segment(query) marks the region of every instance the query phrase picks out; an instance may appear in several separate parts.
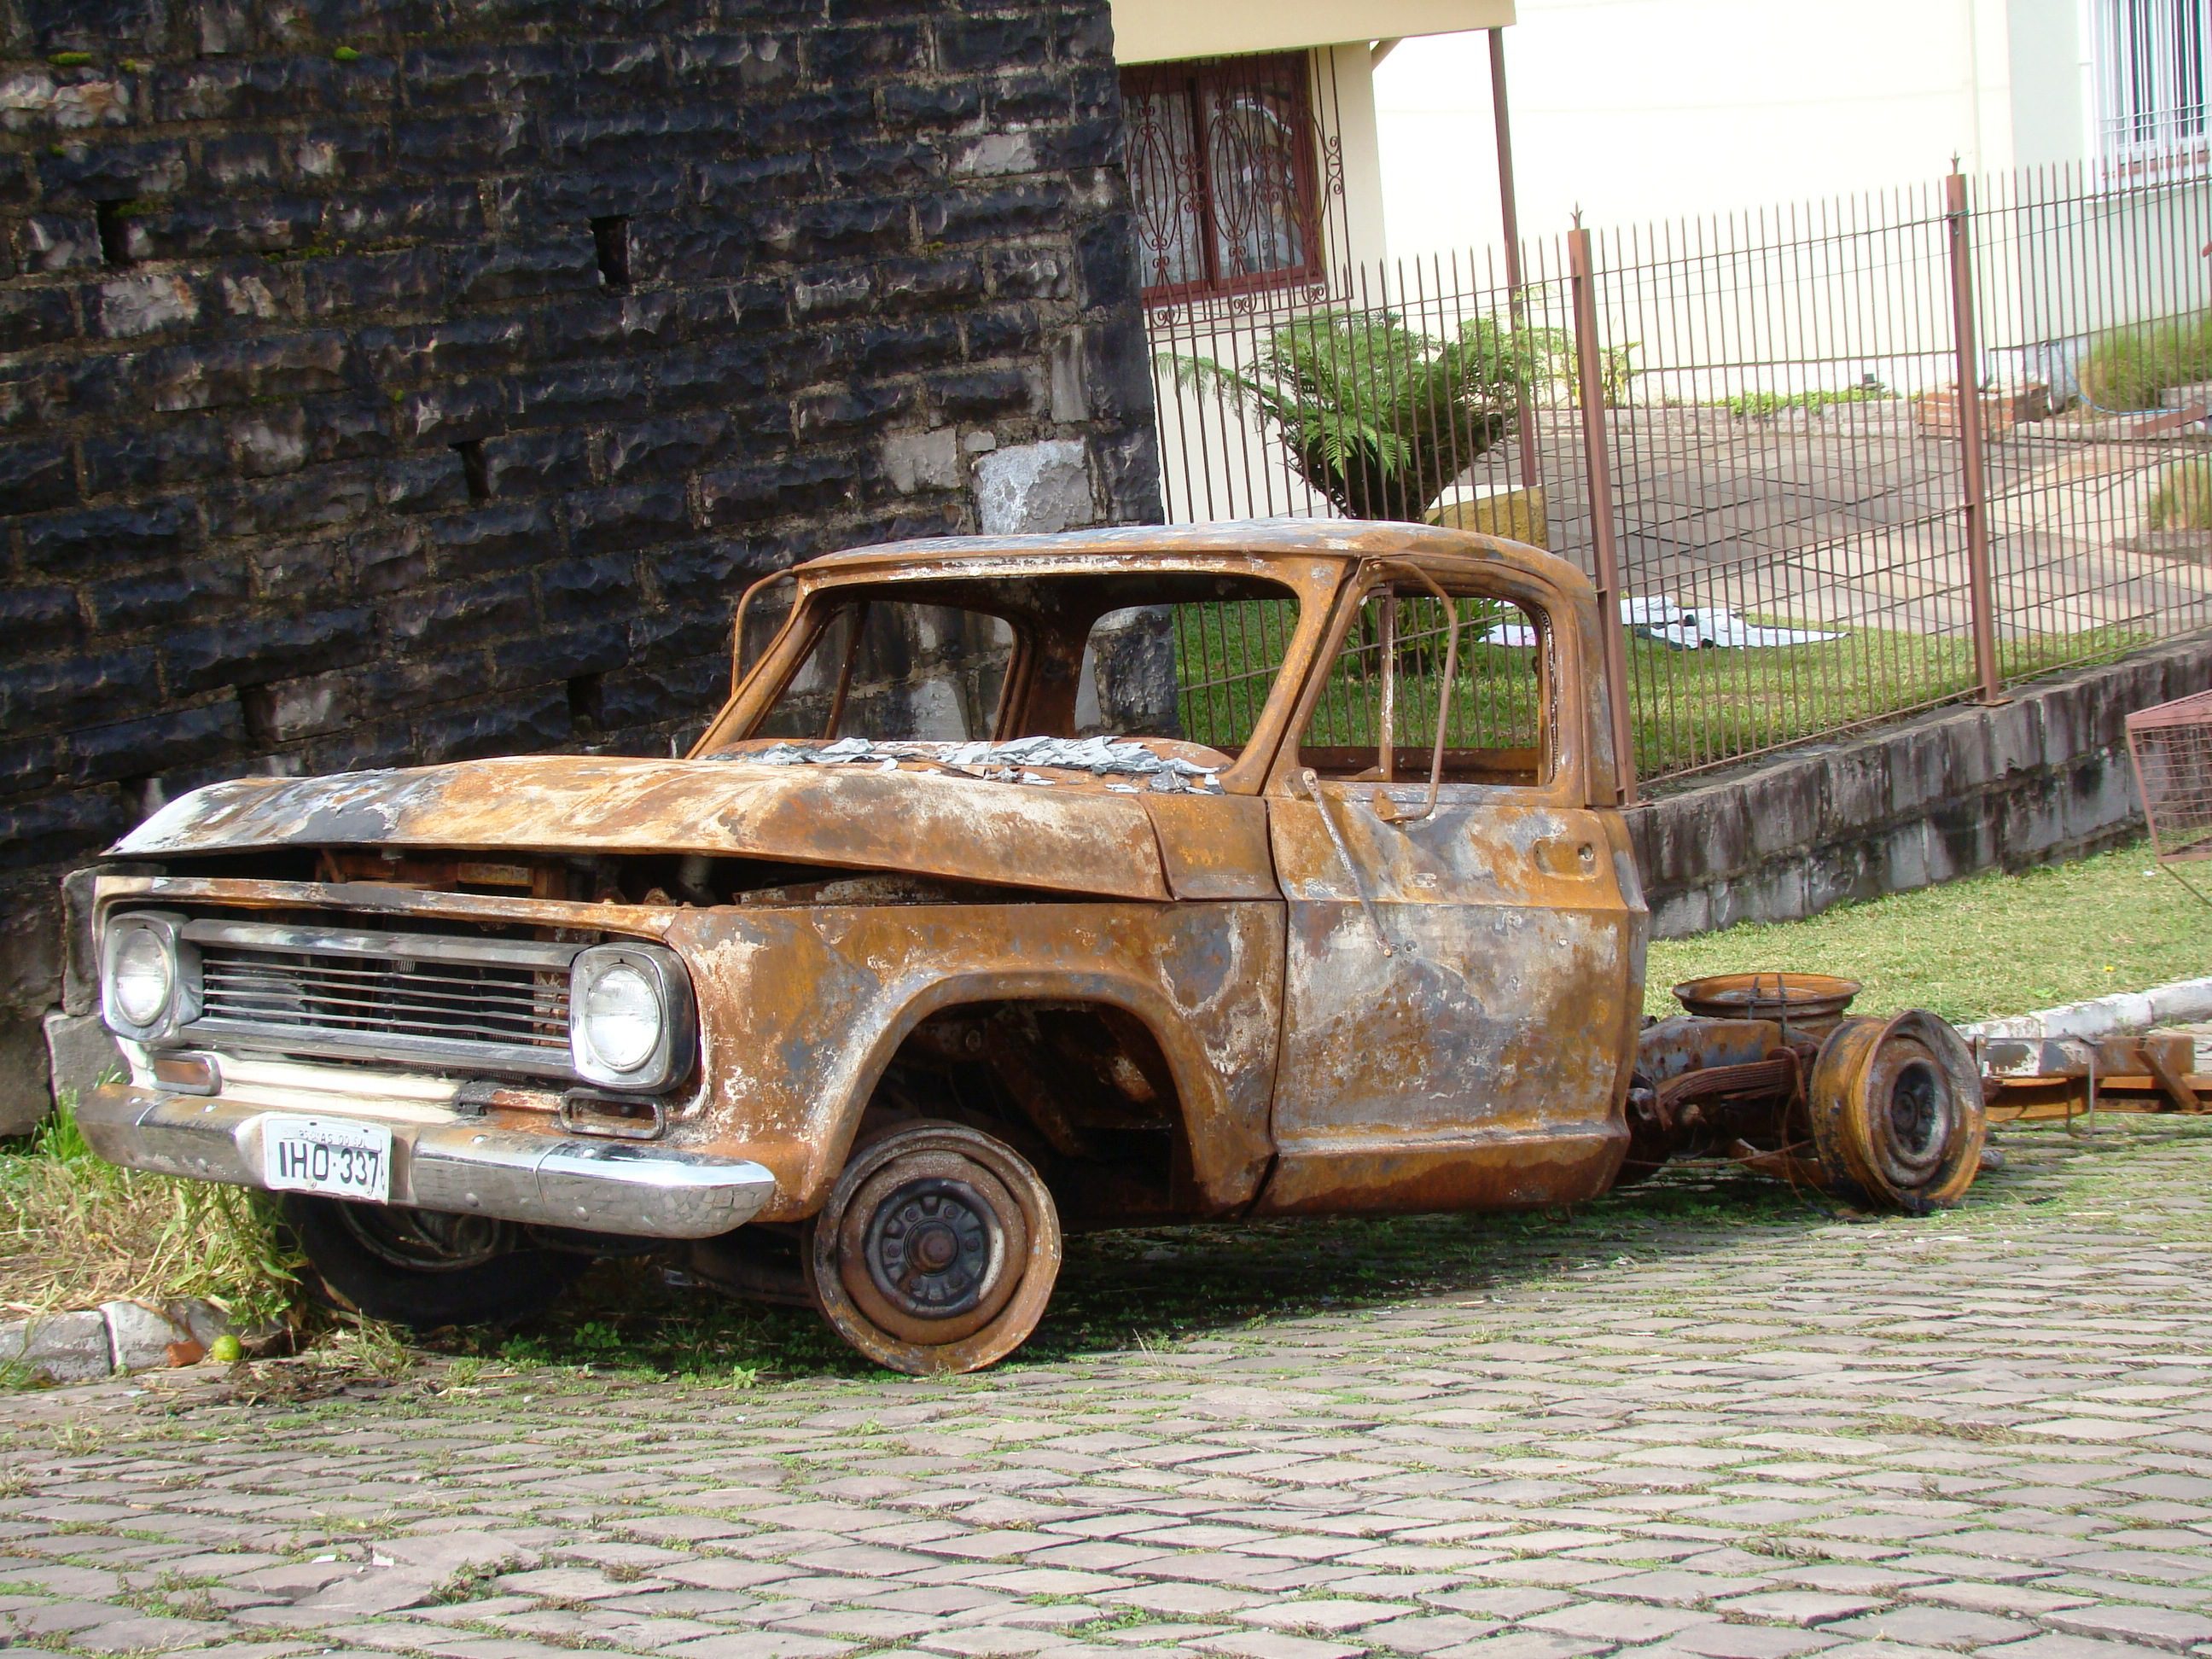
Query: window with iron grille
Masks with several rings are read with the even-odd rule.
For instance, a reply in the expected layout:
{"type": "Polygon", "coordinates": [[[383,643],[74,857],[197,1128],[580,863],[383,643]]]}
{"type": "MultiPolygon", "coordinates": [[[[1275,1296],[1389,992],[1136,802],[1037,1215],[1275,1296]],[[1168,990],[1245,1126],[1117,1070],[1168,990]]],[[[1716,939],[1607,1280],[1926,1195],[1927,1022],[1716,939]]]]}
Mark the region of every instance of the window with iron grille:
{"type": "Polygon", "coordinates": [[[1243,293],[1316,281],[1324,270],[1315,125],[1307,54],[1286,53],[1152,64],[1124,71],[1122,89],[1127,133],[1127,162],[1137,217],[1145,296],[1150,301],[1243,293]]]}
{"type": "Polygon", "coordinates": [[[2095,0],[2095,57],[2099,90],[2100,149],[2106,156],[2125,156],[2201,142],[2206,135],[2206,40],[2212,29],[2212,0],[2095,0]]]}

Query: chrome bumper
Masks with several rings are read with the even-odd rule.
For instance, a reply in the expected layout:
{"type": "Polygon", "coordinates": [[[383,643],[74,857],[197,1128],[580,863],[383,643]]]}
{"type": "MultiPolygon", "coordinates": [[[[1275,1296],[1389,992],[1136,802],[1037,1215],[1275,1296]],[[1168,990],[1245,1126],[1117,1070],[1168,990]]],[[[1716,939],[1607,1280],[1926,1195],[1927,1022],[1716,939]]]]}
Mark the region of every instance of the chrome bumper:
{"type": "MultiPolygon", "coordinates": [[[[774,1176],[758,1163],[626,1142],[506,1131],[456,1115],[444,1121],[398,1121],[319,1107],[301,1107],[319,1117],[375,1122],[394,1137],[390,1199],[394,1205],[614,1234],[673,1238],[705,1237],[727,1231],[750,1219],[774,1196],[774,1176]]],[[[78,1108],[77,1121],[88,1142],[100,1156],[119,1165],[188,1178],[264,1188],[262,1128],[268,1109],[214,1097],[186,1096],[129,1084],[109,1084],[94,1091],[78,1108]]]]}

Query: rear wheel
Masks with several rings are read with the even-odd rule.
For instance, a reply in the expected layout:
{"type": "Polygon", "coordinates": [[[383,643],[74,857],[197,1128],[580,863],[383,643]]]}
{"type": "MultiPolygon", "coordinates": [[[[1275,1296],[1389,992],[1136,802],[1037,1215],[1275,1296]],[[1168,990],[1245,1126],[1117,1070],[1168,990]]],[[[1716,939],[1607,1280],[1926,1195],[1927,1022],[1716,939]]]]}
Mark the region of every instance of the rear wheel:
{"type": "Polygon", "coordinates": [[[542,1312],[591,1265],[587,1256],[529,1247],[514,1224],[486,1218],[289,1194],[281,1206],[287,1224],[310,1262],[313,1289],[338,1307],[424,1331],[450,1325],[507,1324],[542,1312]]]}
{"type": "Polygon", "coordinates": [[[1820,1050],[1808,1092],[1814,1144],[1826,1186],[1836,1195],[1867,1207],[1917,1215],[1957,1204],[1978,1172],[1986,1129],[1978,1071],[1965,1042],[1948,1024],[1923,1011],[1911,1011],[1889,1021],[1855,1018],[1842,1022],[1820,1050]]]}
{"type": "Polygon", "coordinates": [[[1011,1148],[978,1131],[948,1123],[923,1123],[894,1132],[856,1152],[814,1223],[805,1257],[816,1299],[831,1326],[862,1354],[889,1369],[916,1375],[966,1372],[1006,1358],[1033,1333],[1048,1301],[1061,1260],[1061,1234],[1052,1197],[1032,1167],[1011,1148]]]}

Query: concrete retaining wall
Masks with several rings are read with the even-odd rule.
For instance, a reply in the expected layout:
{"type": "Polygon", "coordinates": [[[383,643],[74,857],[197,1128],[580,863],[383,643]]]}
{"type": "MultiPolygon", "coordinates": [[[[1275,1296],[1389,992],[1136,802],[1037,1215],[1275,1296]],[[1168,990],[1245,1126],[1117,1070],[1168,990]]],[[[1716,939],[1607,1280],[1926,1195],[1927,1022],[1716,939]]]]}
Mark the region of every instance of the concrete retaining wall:
{"type": "Polygon", "coordinates": [[[1994,866],[2014,868],[2075,856],[2140,832],[2142,817],[2124,744],[2124,720],[2129,712],[2212,687],[2212,639],[2197,637],[2110,665],[2019,688],[2002,707],[1950,707],[1850,741],[1810,745],[1636,808],[1629,820],[1656,938],[1679,937],[1743,922],[1781,921],[1814,915],[1834,904],[1931,884],[1994,866]]]}

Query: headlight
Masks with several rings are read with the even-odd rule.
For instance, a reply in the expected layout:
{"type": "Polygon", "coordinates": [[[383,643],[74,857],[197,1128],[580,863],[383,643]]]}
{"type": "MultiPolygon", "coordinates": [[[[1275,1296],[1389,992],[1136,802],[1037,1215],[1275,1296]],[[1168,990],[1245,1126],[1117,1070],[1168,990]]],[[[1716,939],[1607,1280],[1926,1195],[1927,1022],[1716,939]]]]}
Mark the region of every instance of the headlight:
{"type": "Polygon", "coordinates": [[[570,1032],[572,1063],[579,1076],[611,1089],[655,1091],[679,1079],[690,1066],[695,1026],[688,979],[674,954],[655,945],[598,945],[579,953],[570,972],[570,1032]]]}
{"type": "Polygon", "coordinates": [[[127,1024],[142,1028],[153,1026],[167,1006],[174,987],[174,964],[163,939],[153,929],[135,927],[123,933],[113,955],[111,975],[116,1006],[127,1024]]]}
{"type": "Polygon", "coordinates": [[[116,915],[107,926],[102,953],[102,1009],[106,1024],[118,1036],[139,1041],[152,1041],[171,1035],[177,1027],[198,1017],[199,1001],[196,951],[179,939],[182,918],[165,913],[144,912],[116,915]]]}

